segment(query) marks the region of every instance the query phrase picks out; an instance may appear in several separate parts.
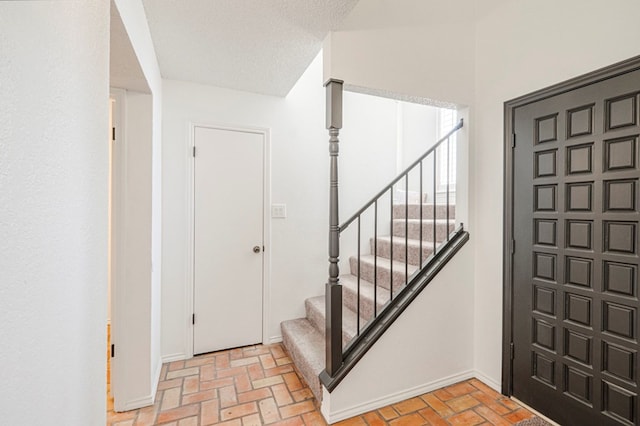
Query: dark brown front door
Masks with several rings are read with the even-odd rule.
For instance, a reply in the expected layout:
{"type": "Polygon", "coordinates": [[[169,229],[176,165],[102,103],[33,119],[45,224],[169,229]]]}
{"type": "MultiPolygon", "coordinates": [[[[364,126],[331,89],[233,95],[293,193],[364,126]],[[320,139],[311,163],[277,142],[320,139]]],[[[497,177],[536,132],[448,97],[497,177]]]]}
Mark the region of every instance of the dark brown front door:
{"type": "Polygon", "coordinates": [[[638,367],[639,309],[637,281],[639,241],[639,135],[640,71],[633,71],[515,108],[513,114],[515,145],[513,152],[513,327],[514,350],[512,384],[514,396],[564,425],[580,425],[639,424],[638,367]]]}

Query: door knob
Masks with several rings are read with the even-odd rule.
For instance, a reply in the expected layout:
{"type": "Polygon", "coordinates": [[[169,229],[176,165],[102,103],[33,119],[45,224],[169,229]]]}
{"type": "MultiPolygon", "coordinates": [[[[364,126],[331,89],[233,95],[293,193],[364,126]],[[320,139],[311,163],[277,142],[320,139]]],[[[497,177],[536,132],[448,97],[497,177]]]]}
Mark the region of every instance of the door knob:
{"type": "Polygon", "coordinates": [[[253,252],[255,253],[259,253],[261,251],[260,246],[254,246],[253,248],[253,252]]]}

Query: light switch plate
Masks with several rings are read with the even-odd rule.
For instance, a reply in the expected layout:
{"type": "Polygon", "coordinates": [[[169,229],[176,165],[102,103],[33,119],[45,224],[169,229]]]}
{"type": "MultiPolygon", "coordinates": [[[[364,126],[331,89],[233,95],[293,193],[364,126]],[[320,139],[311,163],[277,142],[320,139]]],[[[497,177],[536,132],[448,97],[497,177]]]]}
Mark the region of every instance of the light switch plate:
{"type": "Polygon", "coordinates": [[[286,204],[272,204],[271,209],[271,214],[272,218],[286,218],[286,204]]]}

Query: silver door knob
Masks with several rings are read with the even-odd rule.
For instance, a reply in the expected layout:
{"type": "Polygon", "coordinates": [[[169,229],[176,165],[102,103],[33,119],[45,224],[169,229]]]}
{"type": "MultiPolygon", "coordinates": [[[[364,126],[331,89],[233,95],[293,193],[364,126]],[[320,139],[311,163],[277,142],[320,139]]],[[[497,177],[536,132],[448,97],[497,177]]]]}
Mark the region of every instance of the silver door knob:
{"type": "Polygon", "coordinates": [[[253,252],[255,253],[259,253],[261,250],[259,246],[254,246],[253,248],[253,252]]]}

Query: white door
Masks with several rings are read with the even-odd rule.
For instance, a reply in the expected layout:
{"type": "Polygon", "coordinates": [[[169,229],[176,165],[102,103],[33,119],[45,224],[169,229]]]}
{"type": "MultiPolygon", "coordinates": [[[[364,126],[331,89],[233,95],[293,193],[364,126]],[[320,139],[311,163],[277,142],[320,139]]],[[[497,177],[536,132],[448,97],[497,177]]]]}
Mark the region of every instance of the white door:
{"type": "Polygon", "coordinates": [[[195,127],[194,202],[194,354],[198,354],[262,342],[263,292],[263,250],[264,162],[265,136],[261,133],[202,127],[195,127]]]}

